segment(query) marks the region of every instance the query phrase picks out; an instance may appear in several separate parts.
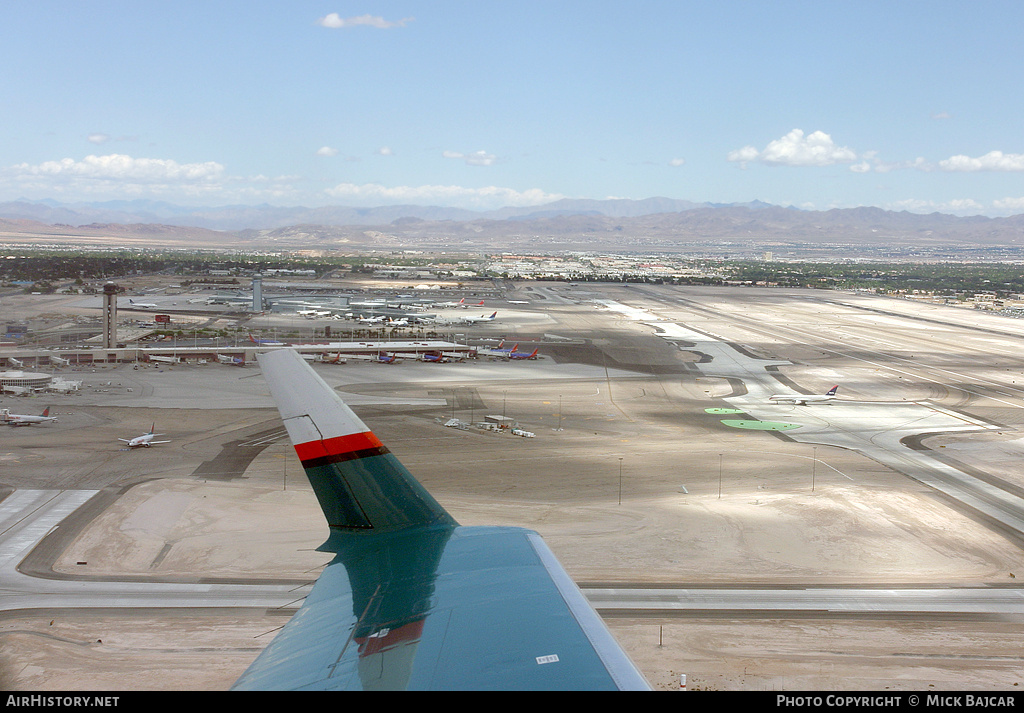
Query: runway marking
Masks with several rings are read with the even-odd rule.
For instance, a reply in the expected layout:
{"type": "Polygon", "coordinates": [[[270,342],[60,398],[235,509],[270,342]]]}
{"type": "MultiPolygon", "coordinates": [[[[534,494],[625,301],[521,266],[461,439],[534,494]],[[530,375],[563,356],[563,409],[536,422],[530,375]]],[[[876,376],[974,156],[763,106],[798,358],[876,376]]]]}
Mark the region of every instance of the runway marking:
{"type": "Polygon", "coordinates": [[[257,447],[269,445],[281,440],[287,436],[287,431],[283,429],[273,433],[255,437],[250,440],[238,443],[238,447],[257,447]]]}
{"type": "Polygon", "coordinates": [[[762,430],[777,431],[790,430],[803,427],[801,424],[796,424],[780,422],[749,420],[739,420],[727,419],[720,422],[726,425],[735,428],[753,430],[762,430]]]}

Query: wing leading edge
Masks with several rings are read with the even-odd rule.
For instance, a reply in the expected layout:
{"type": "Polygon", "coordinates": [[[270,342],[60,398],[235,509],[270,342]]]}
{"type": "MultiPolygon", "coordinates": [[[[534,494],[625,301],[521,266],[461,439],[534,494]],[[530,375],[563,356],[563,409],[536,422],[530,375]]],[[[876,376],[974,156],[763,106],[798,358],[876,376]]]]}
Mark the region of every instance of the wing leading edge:
{"type": "Polygon", "coordinates": [[[552,690],[648,689],[648,685],[537,533],[515,527],[460,527],[294,350],[281,350],[257,356],[294,446],[328,521],[330,536],[321,548],[337,555],[323,572],[301,608],[235,684],[234,690],[552,690]]]}

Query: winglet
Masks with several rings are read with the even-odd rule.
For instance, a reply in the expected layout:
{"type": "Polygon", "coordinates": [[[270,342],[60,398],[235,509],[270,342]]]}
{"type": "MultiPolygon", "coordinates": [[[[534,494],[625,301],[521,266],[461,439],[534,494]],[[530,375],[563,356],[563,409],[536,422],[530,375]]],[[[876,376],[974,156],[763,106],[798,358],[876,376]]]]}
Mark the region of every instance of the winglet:
{"type": "Polygon", "coordinates": [[[456,522],[436,501],[295,350],[284,349],[256,355],[289,435],[330,527],[330,539],[319,549],[337,552],[351,534],[392,531],[420,526],[457,526],[456,522]]]}

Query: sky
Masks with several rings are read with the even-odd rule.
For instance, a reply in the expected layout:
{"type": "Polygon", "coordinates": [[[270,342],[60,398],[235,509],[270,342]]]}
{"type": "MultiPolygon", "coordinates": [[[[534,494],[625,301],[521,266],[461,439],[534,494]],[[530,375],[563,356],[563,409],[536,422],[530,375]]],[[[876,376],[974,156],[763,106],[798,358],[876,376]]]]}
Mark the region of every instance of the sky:
{"type": "Polygon", "coordinates": [[[194,0],[34,0],[0,5],[0,199],[73,202],[148,199],[187,205],[373,206],[403,204],[454,206],[478,210],[543,204],[564,198],[668,198],[717,203],[764,202],[813,210],[867,206],[921,213],[998,216],[1024,213],[1024,2],[785,0],[488,1],[194,0]]]}

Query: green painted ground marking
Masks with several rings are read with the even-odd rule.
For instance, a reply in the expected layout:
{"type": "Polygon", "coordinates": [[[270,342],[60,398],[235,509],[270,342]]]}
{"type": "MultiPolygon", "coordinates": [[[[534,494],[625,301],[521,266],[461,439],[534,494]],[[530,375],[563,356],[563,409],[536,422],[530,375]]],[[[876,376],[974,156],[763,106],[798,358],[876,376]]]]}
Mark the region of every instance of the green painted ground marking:
{"type": "Polygon", "coordinates": [[[722,408],[706,408],[704,412],[711,414],[735,414],[744,413],[742,410],[729,408],[722,408]]]}

